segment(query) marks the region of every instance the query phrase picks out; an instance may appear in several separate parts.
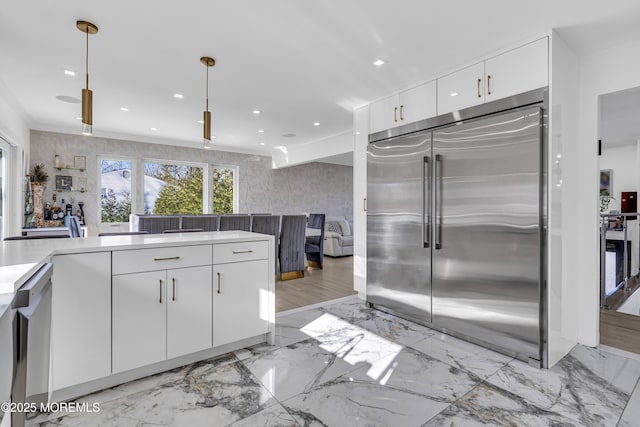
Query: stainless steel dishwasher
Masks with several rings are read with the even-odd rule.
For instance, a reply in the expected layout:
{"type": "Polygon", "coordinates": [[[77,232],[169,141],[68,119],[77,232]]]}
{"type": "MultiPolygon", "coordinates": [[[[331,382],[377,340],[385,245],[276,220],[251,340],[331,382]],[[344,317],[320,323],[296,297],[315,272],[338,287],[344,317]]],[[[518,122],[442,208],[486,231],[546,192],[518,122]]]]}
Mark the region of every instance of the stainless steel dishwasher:
{"type": "MultiPolygon", "coordinates": [[[[16,293],[13,306],[16,311],[14,322],[15,349],[14,358],[15,373],[12,388],[12,402],[17,403],[34,403],[38,405],[49,401],[50,394],[49,383],[50,338],[51,326],[51,279],[53,268],[52,263],[45,263],[16,293]]],[[[12,412],[12,427],[21,427],[25,425],[26,417],[26,412],[12,412]]]]}

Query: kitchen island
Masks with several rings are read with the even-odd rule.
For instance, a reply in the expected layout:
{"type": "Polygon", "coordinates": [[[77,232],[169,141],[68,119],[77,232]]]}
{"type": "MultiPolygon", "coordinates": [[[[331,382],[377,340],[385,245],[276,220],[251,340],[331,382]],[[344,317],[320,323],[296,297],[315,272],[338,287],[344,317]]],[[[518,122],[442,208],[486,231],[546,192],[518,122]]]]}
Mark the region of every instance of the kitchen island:
{"type": "Polygon", "coordinates": [[[45,262],[53,262],[51,341],[51,385],[54,401],[68,399],[261,342],[273,343],[275,308],[274,236],[238,231],[183,233],[184,234],[93,237],[82,239],[26,240],[1,242],[0,279],[5,297],[20,287],[45,262]]]}

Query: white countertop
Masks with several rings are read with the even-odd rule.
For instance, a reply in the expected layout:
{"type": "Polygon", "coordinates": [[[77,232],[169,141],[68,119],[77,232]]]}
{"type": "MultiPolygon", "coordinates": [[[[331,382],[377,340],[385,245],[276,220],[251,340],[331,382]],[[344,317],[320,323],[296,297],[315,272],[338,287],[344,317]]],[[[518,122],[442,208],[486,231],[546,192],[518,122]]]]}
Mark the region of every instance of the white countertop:
{"type": "Polygon", "coordinates": [[[220,231],[216,232],[183,233],[96,237],[61,239],[43,239],[4,241],[0,243],[0,295],[7,294],[12,294],[44,263],[50,260],[52,255],[92,252],[125,250],[152,247],[164,247],[219,243],[226,243],[259,240],[272,240],[273,236],[263,234],[240,231],[220,231]]]}

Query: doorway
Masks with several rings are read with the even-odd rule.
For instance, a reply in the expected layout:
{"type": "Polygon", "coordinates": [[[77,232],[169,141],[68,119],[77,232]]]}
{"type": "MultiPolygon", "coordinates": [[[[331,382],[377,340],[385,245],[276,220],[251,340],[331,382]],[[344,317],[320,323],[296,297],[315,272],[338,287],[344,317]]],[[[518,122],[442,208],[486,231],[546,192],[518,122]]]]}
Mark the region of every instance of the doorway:
{"type": "Polygon", "coordinates": [[[640,190],[640,109],[640,87],[599,96],[599,119],[601,146],[599,159],[600,171],[600,249],[601,253],[600,280],[600,342],[605,345],[640,354],[640,240],[637,197],[640,190]]]}
{"type": "Polygon", "coordinates": [[[10,186],[11,169],[10,154],[10,146],[7,142],[0,138],[0,241],[2,241],[6,235],[8,226],[7,220],[9,213],[8,193],[10,186]]]}

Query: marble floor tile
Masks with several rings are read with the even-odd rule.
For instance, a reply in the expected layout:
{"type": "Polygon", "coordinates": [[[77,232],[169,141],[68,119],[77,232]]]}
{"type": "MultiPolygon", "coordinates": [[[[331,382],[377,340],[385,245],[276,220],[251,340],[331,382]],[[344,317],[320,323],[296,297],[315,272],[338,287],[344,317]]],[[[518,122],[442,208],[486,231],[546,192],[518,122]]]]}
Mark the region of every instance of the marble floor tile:
{"type": "Polygon", "coordinates": [[[519,361],[513,361],[486,380],[492,384],[524,398],[541,409],[560,414],[580,424],[589,425],[615,426],[621,416],[633,387],[632,382],[640,377],[640,366],[638,362],[616,355],[601,352],[600,350],[581,346],[577,346],[551,369],[537,369],[519,361]]]}
{"type": "Polygon", "coordinates": [[[423,427],[436,427],[447,426],[454,427],[499,426],[512,427],[519,426],[542,427],[551,426],[560,427],[579,426],[582,425],[557,413],[544,410],[527,401],[521,397],[487,383],[481,383],[470,392],[426,423],[423,427]]]}
{"type": "Polygon", "coordinates": [[[280,402],[357,368],[347,363],[336,355],[319,347],[317,342],[313,340],[307,340],[279,348],[271,352],[258,355],[241,361],[252,373],[280,402]]]}
{"type": "Polygon", "coordinates": [[[311,337],[308,335],[301,331],[301,329],[326,313],[321,309],[313,309],[276,317],[275,340],[275,346],[277,347],[286,346],[290,344],[305,340],[311,337]]]}
{"type": "Polygon", "coordinates": [[[353,324],[357,324],[363,321],[370,320],[376,316],[380,312],[376,310],[367,307],[364,301],[357,299],[359,300],[350,301],[342,303],[334,304],[323,307],[325,311],[335,315],[348,322],[353,324]]]}
{"type": "Polygon", "coordinates": [[[299,427],[299,425],[289,413],[280,404],[276,404],[257,413],[234,423],[229,425],[229,427],[254,427],[258,426],[263,427],[299,427]]]}
{"type": "Polygon", "coordinates": [[[454,366],[471,372],[477,375],[483,379],[493,374],[508,363],[514,359],[512,358],[482,347],[442,333],[439,333],[431,337],[409,345],[414,349],[454,366]]]}
{"type": "MultiPolygon", "coordinates": [[[[147,389],[142,389],[120,398],[114,399],[100,405],[100,413],[71,413],[49,418],[42,423],[34,419],[29,425],[96,426],[103,425],[127,426],[148,425],[184,426],[207,425],[226,425],[248,417],[268,407],[277,403],[273,397],[257,380],[241,362],[230,363],[217,366],[204,361],[190,365],[182,370],[180,378],[173,381],[161,383],[157,382],[147,389]]],[[[92,397],[87,395],[86,400],[91,401],[92,397]]]]}
{"type": "Polygon", "coordinates": [[[378,311],[369,319],[359,321],[357,325],[374,333],[381,337],[403,345],[410,345],[416,343],[434,335],[436,332],[428,327],[378,311]]]}
{"type": "Polygon", "coordinates": [[[640,382],[639,380],[628,401],[618,425],[620,427],[636,427],[640,422],[640,382]]]}

